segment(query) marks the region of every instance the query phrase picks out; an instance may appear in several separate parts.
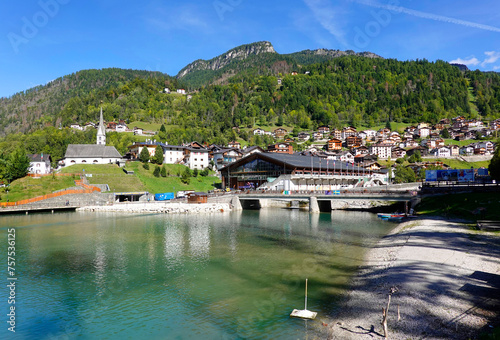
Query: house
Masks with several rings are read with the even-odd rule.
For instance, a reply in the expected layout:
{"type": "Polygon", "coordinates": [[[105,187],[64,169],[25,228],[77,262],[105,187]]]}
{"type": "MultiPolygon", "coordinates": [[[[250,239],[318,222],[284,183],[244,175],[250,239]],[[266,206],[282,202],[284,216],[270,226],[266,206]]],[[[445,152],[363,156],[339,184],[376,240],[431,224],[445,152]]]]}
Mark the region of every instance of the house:
{"type": "Polygon", "coordinates": [[[128,130],[128,128],[125,122],[124,121],[120,121],[116,126],[115,128],[116,132],[124,132],[128,130]]]}
{"type": "Polygon", "coordinates": [[[189,167],[192,171],[194,169],[203,170],[209,166],[209,157],[210,151],[202,146],[198,142],[193,142],[189,146],[184,147],[184,161],[185,165],[189,167]]]}
{"type": "Polygon", "coordinates": [[[228,148],[229,149],[224,149],[213,153],[213,160],[218,170],[221,168],[242,158],[242,154],[243,154],[240,150],[236,149],[228,148]]]}
{"type": "Polygon", "coordinates": [[[134,127],[134,131],[133,129],[134,135],[143,135],[143,129],[138,127],[134,127]]]}
{"type": "Polygon", "coordinates": [[[399,133],[397,132],[391,132],[389,135],[389,139],[394,143],[399,144],[402,140],[402,139],[399,133]]]}
{"type": "Polygon", "coordinates": [[[323,138],[323,134],[319,132],[314,132],[313,135],[313,139],[316,140],[322,140],[323,138]]]}
{"type": "Polygon", "coordinates": [[[162,145],[164,156],[164,163],[169,164],[178,164],[182,162],[184,158],[184,151],[185,147],[183,146],[182,146],[164,144],[162,145]]]}
{"type": "Polygon", "coordinates": [[[331,133],[330,132],[330,128],[327,126],[321,126],[319,127],[318,128],[318,132],[323,134],[323,135],[331,133]]]}
{"type": "Polygon", "coordinates": [[[352,136],[357,136],[357,130],[353,127],[345,127],[342,131],[341,139],[344,140],[348,139],[346,138],[352,136]]]}
{"type": "Polygon", "coordinates": [[[431,155],[435,156],[436,157],[451,157],[451,150],[447,147],[438,147],[440,148],[435,148],[431,150],[431,155]]]}
{"type": "Polygon", "coordinates": [[[264,130],[260,128],[257,128],[253,130],[253,135],[264,135],[265,133],[265,131],[264,130]]]}
{"type": "Polygon", "coordinates": [[[370,146],[370,153],[377,155],[379,158],[383,159],[387,159],[391,157],[392,155],[392,150],[393,144],[385,143],[378,143],[370,146]]]}
{"type": "Polygon", "coordinates": [[[278,144],[269,145],[268,148],[267,152],[278,153],[294,154],[293,153],[293,148],[290,144],[286,143],[276,143],[278,144]]]}
{"type": "Polygon", "coordinates": [[[337,155],[337,159],[343,162],[354,163],[354,155],[348,151],[344,151],[337,155]]]}
{"type": "Polygon", "coordinates": [[[129,151],[128,151],[127,155],[132,159],[138,159],[140,154],[141,153],[143,148],[147,148],[150,158],[155,156],[157,146],[165,147],[164,146],[164,144],[159,142],[148,140],[144,142],[134,142],[132,145],[128,146],[129,151]]]}
{"type": "Polygon", "coordinates": [[[357,163],[367,164],[372,162],[377,161],[377,156],[372,154],[359,154],[354,156],[354,162],[357,163]]]}
{"type": "Polygon", "coordinates": [[[228,143],[228,147],[231,148],[241,149],[241,143],[240,143],[237,141],[232,141],[228,143]]]}
{"type": "Polygon", "coordinates": [[[429,127],[422,127],[417,129],[417,133],[420,138],[425,138],[429,136],[430,132],[430,131],[429,127]]]}
{"type": "Polygon", "coordinates": [[[369,154],[369,148],[365,146],[361,146],[357,147],[350,151],[354,152],[354,154],[355,156],[360,155],[365,155],[369,154]]]}
{"type": "Polygon", "coordinates": [[[96,124],[92,123],[93,122],[89,122],[85,124],[83,128],[83,130],[87,131],[85,130],[89,129],[93,129],[97,128],[96,124]]]}
{"type": "Polygon", "coordinates": [[[448,147],[450,150],[450,156],[453,157],[459,156],[460,148],[458,145],[449,145],[448,147]]]}
{"type": "Polygon", "coordinates": [[[336,139],[342,139],[342,130],[336,129],[335,129],[331,131],[330,136],[336,139]]]}
{"type": "Polygon", "coordinates": [[[76,123],[72,124],[70,126],[71,129],[80,130],[80,131],[84,129],[78,124],[76,123]]]}
{"type": "Polygon", "coordinates": [[[484,141],[486,142],[480,142],[476,143],[476,147],[483,148],[485,149],[485,153],[491,154],[495,153],[494,152],[495,147],[493,142],[489,141],[484,141]]]}
{"type": "Polygon", "coordinates": [[[351,148],[358,147],[362,145],[362,140],[360,137],[356,136],[350,136],[346,138],[346,144],[347,148],[351,148]]]}
{"type": "Polygon", "coordinates": [[[177,89],[177,91],[175,91],[179,94],[181,94],[185,95],[186,93],[185,89],[177,89]]]}
{"type": "Polygon", "coordinates": [[[459,154],[462,155],[466,156],[470,156],[474,154],[474,146],[472,145],[468,145],[466,146],[462,146],[459,151],[459,154]]]}
{"type": "Polygon", "coordinates": [[[414,147],[408,150],[407,151],[407,155],[410,156],[411,156],[417,152],[419,152],[421,156],[426,156],[429,154],[429,150],[427,147],[423,146],[416,146],[418,147],[414,147]]]}
{"type": "Polygon", "coordinates": [[[116,129],[117,123],[115,122],[108,122],[106,126],[106,130],[109,131],[115,131],[116,129]]]}
{"type": "Polygon", "coordinates": [[[273,132],[276,138],[282,138],[288,133],[286,129],[282,128],[277,128],[279,129],[275,129],[273,132]]]}
{"type": "Polygon", "coordinates": [[[342,148],[342,141],[339,139],[332,138],[334,139],[330,139],[327,143],[327,150],[330,151],[337,150],[341,150],[342,148]]]}
{"type": "Polygon", "coordinates": [[[248,147],[243,150],[243,154],[242,157],[246,157],[251,155],[255,153],[261,153],[265,151],[260,147],[258,146],[250,146],[252,147],[248,147]]]}
{"type": "MultiPolygon", "coordinates": [[[[374,141],[377,133],[375,130],[363,130],[361,133],[364,135],[366,135],[366,140],[369,141],[374,141]]],[[[364,138],[361,135],[359,136],[362,138],[364,138]]]]}
{"type": "Polygon", "coordinates": [[[299,142],[300,141],[306,141],[310,139],[310,134],[305,132],[300,132],[298,135],[299,142]]]}
{"type": "Polygon", "coordinates": [[[391,151],[391,158],[394,159],[403,158],[406,154],[406,150],[402,148],[398,147],[393,147],[391,151]]]}
{"type": "Polygon", "coordinates": [[[29,154],[27,155],[30,160],[30,167],[28,171],[31,174],[35,174],[39,175],[48,174],[51,172],[51,162],[52,160],[50,155],[41,153],[42,154],[29,154]]]}

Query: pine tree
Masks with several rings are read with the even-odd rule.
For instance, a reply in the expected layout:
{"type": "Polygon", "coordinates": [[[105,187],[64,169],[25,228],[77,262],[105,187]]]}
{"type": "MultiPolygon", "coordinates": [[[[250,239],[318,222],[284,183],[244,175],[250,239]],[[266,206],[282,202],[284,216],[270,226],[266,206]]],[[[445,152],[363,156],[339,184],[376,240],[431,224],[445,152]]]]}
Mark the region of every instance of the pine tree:
{"type": "Polygon", "coordinates": [[[139,160],[143,163],[148,163],[150,159],[150,157],[149,152],[147,147],[143,147],[139,155],[139,160]]]}

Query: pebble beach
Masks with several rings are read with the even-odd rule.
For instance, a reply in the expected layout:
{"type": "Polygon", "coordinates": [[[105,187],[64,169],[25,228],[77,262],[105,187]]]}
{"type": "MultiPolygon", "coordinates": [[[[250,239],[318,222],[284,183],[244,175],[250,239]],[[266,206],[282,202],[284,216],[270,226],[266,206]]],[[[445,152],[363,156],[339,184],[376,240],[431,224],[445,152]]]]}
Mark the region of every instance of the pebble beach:
{"type": "Polygon", "coordinates": [[[386,308],[390,294],[391,298],[387,320],[388,330],[388,339],[475,339],[483,332],[491,330],[494,324],[498,327],[498,319],[500,308],[500,234],[475,230],[472,225],[438,218],[428,218],[415,220],[399,224],[391,233],[372,246],[365,256],[365,262],[353,280],[351,288],[339,312],[327,320],[323,320],[322,325],[327,327],[327,339],[384,339],[384,331],[382,325],[382,308],[386,308]]]}

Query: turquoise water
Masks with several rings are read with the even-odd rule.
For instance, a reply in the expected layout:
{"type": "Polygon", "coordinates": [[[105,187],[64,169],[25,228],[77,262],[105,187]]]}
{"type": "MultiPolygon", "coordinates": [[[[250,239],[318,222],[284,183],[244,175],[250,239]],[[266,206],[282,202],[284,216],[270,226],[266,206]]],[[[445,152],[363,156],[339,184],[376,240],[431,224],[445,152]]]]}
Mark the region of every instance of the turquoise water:
{"type": "Polygon", "coordinates": [[[314,214],[293,210],[272,209],[212,215],[121,215],[110,213],[72,213],[1,217],[2,238],[0,248],[2,256],[7,255],[7,228],[16,227],[16,336],[7,330],[8,288],[3,285],[0,304],[2,314],[0,338],[43,339],[303,339],[321,335],[321,320],[335,311],[349,279],[362,259],[363,251],[394,226],[369,213],[341,212],[314,214]],[[304,309],[304,278],[308,278],[308,309],[318,312],[318,319],[308,322],[288,317],[293,308],[304,309]]]}

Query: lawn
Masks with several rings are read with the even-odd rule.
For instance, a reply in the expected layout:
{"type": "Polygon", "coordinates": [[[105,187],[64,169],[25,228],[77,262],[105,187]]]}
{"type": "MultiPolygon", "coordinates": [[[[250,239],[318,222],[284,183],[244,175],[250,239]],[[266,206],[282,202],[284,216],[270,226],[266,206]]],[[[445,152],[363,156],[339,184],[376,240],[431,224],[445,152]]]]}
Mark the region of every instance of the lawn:
{"type": "Polygon", "coordinates": [[[156,165],[152,164],[149,165],[150,169],[148,170],[144,169],[140,162],[131,162],[127,164],[126,169],[134,171],[134,175],[143,183],[145,190],[151,193],[176,192],[178,191],[189,190],[204,192],[214,189],[214,184],[220,183],[220,178],[213,176],[204,177],[199,175],[196,177],[191,177],[189,184],[182,183],[180,176],[184,170],[186,166],[175,164],[165,164],[167,171],[167,177],[155,177],[153,174],[156,165]]]}
{"type": "Polygon", "coordinates": [[[2,188],[0,190],[0,202],[6,202],[8,201],[13,202],[21,200],[40,196],[52,193],[56,191],[76,186],[75,185],[73,180],[81,178],[78,176],[46,176],[37,178],[26,177],[13,181],[8,188],[2,188]]]}

